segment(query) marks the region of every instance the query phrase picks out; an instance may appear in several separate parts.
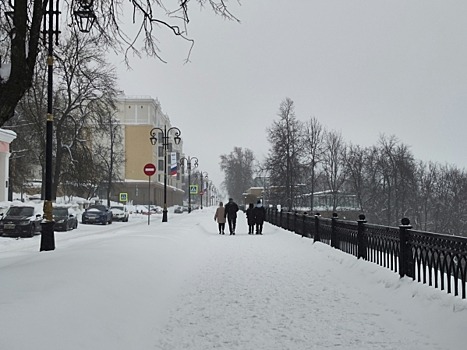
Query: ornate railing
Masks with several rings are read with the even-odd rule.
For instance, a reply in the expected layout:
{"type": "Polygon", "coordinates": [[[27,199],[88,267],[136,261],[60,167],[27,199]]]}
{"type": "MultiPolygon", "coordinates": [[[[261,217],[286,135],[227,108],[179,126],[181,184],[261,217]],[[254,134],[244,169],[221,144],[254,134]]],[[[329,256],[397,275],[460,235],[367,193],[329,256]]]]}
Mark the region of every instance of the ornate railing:
{"type": "Polygon", "coordinates": [[[280,212],[270,207],[267,211],[267,222],[293,232],[302,236],[311,238],[315,241],[319,241],[362,259],[370,261],[398,273],[402,277],[407,276],[417,281],[461,297],[465,300],[467,291],[467,238],[413,230],[409,220],[405,218],[401,220],[401,224],[398,228],[369,224],[365,221],[365,217],[361,214],[357,222],[340,220],[335,213],[332,218],[324,218],[318,215],[311,215],[287,212],[280,212]]]}

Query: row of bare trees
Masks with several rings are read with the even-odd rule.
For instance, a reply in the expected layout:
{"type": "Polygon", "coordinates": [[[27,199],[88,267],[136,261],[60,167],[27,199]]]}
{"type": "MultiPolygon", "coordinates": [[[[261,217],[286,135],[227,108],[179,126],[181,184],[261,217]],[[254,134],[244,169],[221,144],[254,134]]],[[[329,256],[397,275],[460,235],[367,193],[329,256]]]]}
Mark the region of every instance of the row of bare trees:
{"type": "MultiPolygon", "coordinates": [[[[118,179],[118,169],[124,159],[119,121],[115,118],[116,109],[115,102],[118,93],[116,76],[114,70],[106,61],[97,39],[77,33],[72,33],[70,37],[62,36],[62,40],[57,49],[54,76],[55,81],[54,92],[54,146],[52,190],[53,199],[58,194],[72,194],[88,198],[93,195],[98,185],[105,188],[105,196],[109,200],[112,182],[118,179]]],[[[46,115],[47,73],[44,66],[36,66],[32,87],[19,102],[14,116],[3,126],[17,132],[17,138],[11,145],[11,157],[10,190],[19,192],[30,184],[31,180],[45,173],[45,128],[44,115],[46,115]]],[[[43,185],[46,180],[38,178],[43,185]]]]}
{"type": "Polygon", "coordinates": [[[409,217],[414,227],[421,230],[459,235],[467,234],[467,173],[453,165],[445,165],[415,160],[408,145],[403,144],[394,136],[381,135],[376,145],[369,147],[364,147],[346,142],[338,131],[328,130],[314,117],[304,122],[295,115],[294,102],[287,97],[280,105],[278,118],[268,130],[268,139],[271,146],[263,167],[270,175],[269,202],[293,209],[304,208],[313,211],[313,194],[327,190],[332,200],[332,211],[338,209],[340,200],[344,194],[355,196],[355,210],[364,213],[370,222],[392,226],[399,225],[401,217],[409,217]]]}

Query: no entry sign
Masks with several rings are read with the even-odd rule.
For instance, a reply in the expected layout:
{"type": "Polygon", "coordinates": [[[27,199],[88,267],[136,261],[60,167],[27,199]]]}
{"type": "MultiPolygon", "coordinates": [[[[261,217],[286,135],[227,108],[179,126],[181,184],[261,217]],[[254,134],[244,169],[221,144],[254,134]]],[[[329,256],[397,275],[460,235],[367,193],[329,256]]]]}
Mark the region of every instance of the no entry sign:
{"type": "Polygon", "coordinates": [[[150,163],[149,163],[145,165],[143,169],[145,175],[150,176],[154,175],[156,172],[156,166],[154,164],[150,163]]]}

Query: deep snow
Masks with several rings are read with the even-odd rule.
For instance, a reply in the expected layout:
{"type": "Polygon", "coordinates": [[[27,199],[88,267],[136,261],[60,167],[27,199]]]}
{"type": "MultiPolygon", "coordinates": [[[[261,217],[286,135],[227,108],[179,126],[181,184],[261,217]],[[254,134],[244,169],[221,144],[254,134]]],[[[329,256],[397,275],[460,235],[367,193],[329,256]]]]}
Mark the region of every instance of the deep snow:
{"type": "Polygon", "coordinates": [[[40,238],[22,239],[0,238],[0,349],[11,350],[19,349],[58,350],[93,349],[105,350],[190,349],[194,350],[229,349],[463,349],[467,343],[467,301],[412,281],[374,264],[360,260],[324,245],[265,223],[264,236],[249,235],[244,214],[239,214],[237,236],[219,235],[213,217],[215,208],[206,208],[187,214],[169,214],[169,222],[162,224],[160,215],[153,215],[149,226],[146,216],[133,215],[128,223],[115,222],[107,226],[79,225],[78,230],[56,233],[56,251],[39,252],[40,238]]]}

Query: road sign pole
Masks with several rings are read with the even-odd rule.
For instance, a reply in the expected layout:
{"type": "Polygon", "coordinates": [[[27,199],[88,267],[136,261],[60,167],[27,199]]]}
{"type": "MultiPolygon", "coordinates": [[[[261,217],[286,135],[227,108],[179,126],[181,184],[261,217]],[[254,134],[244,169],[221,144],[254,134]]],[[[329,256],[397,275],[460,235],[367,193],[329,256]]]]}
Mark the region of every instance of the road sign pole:
{"type": "Polygon", "coordinates": [[[150,223],[151,207],[150,209],[151,203],[150,199],[151,197],[151,176],[155,174],[156,172],[156,166],[150,162],[143,167],[143,170],[144,174],[148,176],[148,222],[148,226],[150,223]]]}
{"type": "Polygon", "coordinates": [[[151,202],[150,200],[151,196],[151,176],[148,176],[148,225],[150,225],[150,216],[151,212],[150,208],[151,202]]]}

